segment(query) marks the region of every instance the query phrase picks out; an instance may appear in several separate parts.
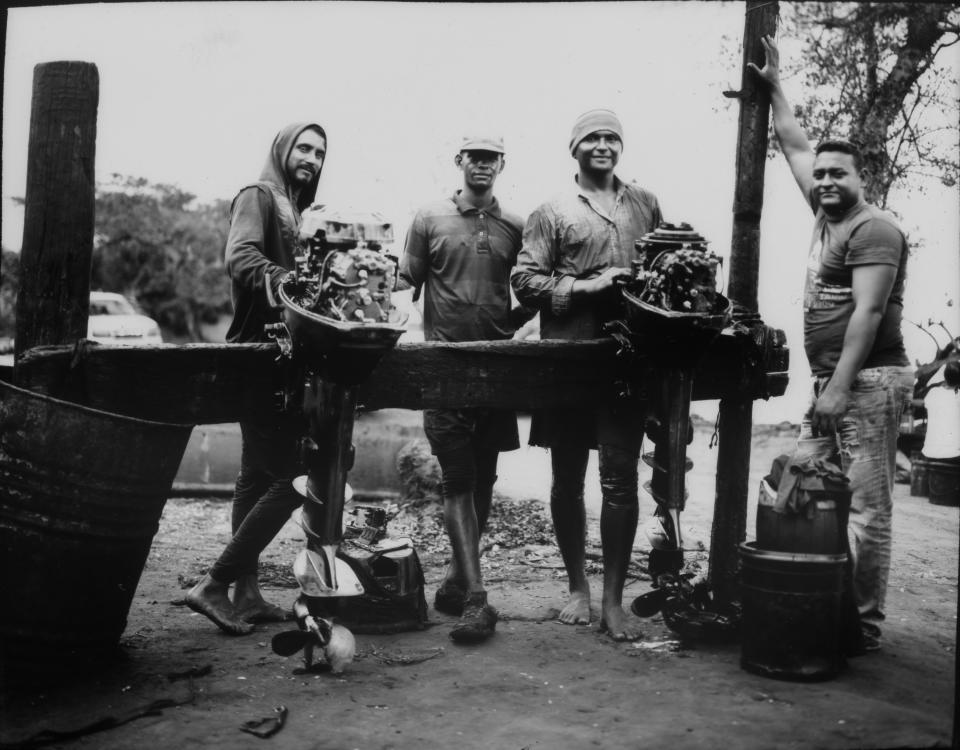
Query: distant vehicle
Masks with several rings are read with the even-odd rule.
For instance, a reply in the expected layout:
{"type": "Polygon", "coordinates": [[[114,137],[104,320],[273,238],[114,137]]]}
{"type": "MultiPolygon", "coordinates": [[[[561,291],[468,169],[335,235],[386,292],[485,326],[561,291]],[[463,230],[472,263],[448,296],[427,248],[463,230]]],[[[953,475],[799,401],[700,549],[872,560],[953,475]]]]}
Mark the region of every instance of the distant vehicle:
{"type": "Polygon", "coordinates": [[[159,344],[163,342],[158,324],[152,319],[138,313],[128,299],[116,293],[94,291],[90,293],[88,328],[88,339],[107,345],[124,345],[159,344]]]}

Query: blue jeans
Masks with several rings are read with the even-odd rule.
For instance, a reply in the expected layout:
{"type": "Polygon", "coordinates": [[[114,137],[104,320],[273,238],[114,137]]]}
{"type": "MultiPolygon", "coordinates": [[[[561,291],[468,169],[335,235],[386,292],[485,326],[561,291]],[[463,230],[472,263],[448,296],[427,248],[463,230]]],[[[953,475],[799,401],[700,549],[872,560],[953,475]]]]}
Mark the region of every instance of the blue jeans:
{"type": "Polygon", "coordinates": [[[891,557],[893,494],[898,432],[902,413],[913,393],[914,373],[911,367],[884,366],[860,370],[852,386],[849,404],[836,435],[814,437],[811,430],[811,418],[815,401],[829,381],[829,377],[815,377],[810,406],[802,422],[797,454],[829,459],[840,465],[850,481],[851,501],[848,529],[854,568],[853,589],[864,631],[875,636],[880,634],[879,622],[884,619],[884,607],[891,557]]]}

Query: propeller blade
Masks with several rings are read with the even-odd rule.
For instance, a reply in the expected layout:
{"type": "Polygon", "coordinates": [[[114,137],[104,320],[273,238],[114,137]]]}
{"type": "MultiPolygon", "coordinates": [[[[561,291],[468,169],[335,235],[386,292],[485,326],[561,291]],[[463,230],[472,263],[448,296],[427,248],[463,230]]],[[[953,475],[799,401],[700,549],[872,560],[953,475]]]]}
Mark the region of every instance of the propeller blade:
{"type": "Polygon", "coordinates": [[[650,617],[658,614],[661,610],[668,596],[667,592],[662,589],[656,589],[639,596],[634,599],[631,605],[631,609],[633,613],[640,617],[650,617]]]}
{"type": "Polygon", "coordinates": [[[272,639],[272,650],[277,654],[283,656],[290,656],[300,651],[309,642],[313,639],[313,635],[301,630],[290,630],[275,634],[272,639]]]}

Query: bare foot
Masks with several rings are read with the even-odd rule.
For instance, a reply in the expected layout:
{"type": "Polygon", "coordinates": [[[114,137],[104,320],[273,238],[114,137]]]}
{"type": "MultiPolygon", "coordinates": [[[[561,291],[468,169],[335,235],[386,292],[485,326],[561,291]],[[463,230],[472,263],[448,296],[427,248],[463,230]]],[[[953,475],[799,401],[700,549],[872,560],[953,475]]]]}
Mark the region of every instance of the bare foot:
{"type": "Polygon", "coordinates": [[[600,631],[609,633],[611,638],[615,641],[635,641],[642,637],[642,632],[637,622],[623,610],[621,605],[604,605],[600,625],[600,631]]]}
{"type": "Polygon", "coordinates": [[[230,601],[227,592],[228,587],[213,580],[206,574],[202,580],[185,596],[185,603],[190,609],[207,617],[225,632],[232,635],[241,635],[249,633],[254,629],[252,625],[245,623],[238,619],[233,606],[230,601]]]}
{"type": "Polygon", "coordinates": [[[590,595],[588,591],[584,592],[576,591],[571,593],[570,599],[566,605],[559,613],[559,620],[563,623],[572,625],[581,624],[589,624],[591,620],[590,595]]]}
{"type": "Polygon", "coordinates": [[[243,576],[236,581],[233,602],[233,606],[236,618],[248,622],[281,622],[293,619],[292,613],[279,606],[266,601],[261,593],[256,575],[243,576]]]}
{"type": "Polygon", "coordinates": [[[288,621],[294,619],[292,613],[277,605],[261,600],[260,604],[254,604],[241,608],[236,606],[236,616],[243,621],[250,623],[281,622],[288,621]]]}

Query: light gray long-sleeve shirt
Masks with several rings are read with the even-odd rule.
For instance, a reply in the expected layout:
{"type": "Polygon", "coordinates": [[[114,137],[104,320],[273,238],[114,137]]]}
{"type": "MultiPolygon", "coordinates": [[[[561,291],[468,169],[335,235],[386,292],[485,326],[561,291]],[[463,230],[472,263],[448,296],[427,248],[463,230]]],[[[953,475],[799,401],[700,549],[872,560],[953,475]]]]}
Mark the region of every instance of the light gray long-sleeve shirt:
{"type": "Polygon", "coordinates": [[[661,223],[662,217],[658,201],[652,193],[634,184],[627,184],[616,178],[617,198],[613,212],[609,215],[574,184],[574,189],[539,206],[530,216],[523,231],[522,246],[510,281],[520,303],[541,310],[541,338],[570,339],[596,338],[602,336],[602,325],[619,315],[619,298],[612,289],[610,296],[581,303],[572,302],[572,289],[574,280],[594,278],[610,267],[630,268],[631,261],[641,258],[634,244],[661,223]]]}

